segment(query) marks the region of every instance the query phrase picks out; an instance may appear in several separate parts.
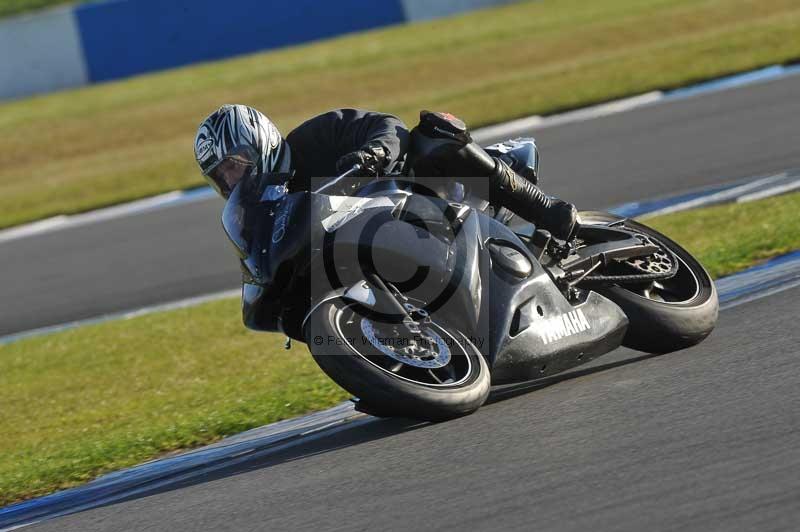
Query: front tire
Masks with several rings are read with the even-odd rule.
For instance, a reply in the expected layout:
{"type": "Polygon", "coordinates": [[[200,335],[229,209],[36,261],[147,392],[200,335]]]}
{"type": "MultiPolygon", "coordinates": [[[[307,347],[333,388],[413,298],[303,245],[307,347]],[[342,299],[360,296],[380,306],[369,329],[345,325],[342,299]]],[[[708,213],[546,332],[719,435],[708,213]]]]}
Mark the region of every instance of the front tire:
{"type": "Polygon", "coordinates": [[[392,346],[391,325],[376,324],[355,311],[356,305],[338,298],[319,305],[307,318],[304,330],[305,339],[316,362],[327,375],[366,405],[368,411],[377,412],[382,416],[400,416],[429,421],[440,421],[469,414],[478,409],[486,401],[490,386],[490,373],[483,356],[464,334],[454,328],[434,321],[424,324],[421,335],[426,338],[420,345],[431,347],[414,347],[413,355],[400,354],[406,342],[398,340],[396,344],[400,350],[392,346]],[[378,325],[386,329],[379,338],[376,332],[378,325]]]}
{"type": "Polygon", "coordinates": [[[672,252],[678,258],[679,266],[677,274],[672,278],[650,286],[634,285],[612,285],[594,289],[620,306],[629,319],[629,327],[623,342],[626,347],[646,352],[663,353],[679,350],[698,344],[710,334],[717,322],[719,306],[717,292],[712,279],[700,263],[679,245],[664,235],[640,223],[605,212],[581,212],[580,217],[582,225],[601,224],[624,221],[622,227],[651,237],[672,252]]]}

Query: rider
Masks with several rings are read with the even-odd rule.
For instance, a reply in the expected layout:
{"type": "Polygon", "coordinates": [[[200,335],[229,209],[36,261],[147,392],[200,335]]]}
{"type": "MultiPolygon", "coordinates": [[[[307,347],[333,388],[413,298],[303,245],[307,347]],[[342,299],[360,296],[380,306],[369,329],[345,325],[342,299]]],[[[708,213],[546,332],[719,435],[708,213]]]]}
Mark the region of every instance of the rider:
{"type": "Polygon", "coordinates": [[[290,187],[307,188],[311,177],[330,177],[343,173],[359,163],[362,175],[391,174],[404,170],[405,174],[427,177],[477,177],[489,179],[489,200],[510,210],[560,239],[567,240],[573,236],[577,225],[577,211],[573,205],[545,195],[536,185],[537,174],[521,176],[500,158],[491,156],[472,140],[463,122],[449,114],[422,112],[420,124],[409,133],[403,121],[392,115],[353,109],[333,110],[310,119],[293,130],[284,140],[273,123],[256,109],[242,105],[224,105],[205,119],[199,128],[195,142],[195,156],[205,178],[220,195],[227,198],[236,184],[246,175],[260,178],[269,174],[290,174],[290,187]],[[410,144],[419,145],[419,153],[414,154],[413,160],[405,161],[410,144]],[[423,137],[431,142],[414,141],[423,137]]]}

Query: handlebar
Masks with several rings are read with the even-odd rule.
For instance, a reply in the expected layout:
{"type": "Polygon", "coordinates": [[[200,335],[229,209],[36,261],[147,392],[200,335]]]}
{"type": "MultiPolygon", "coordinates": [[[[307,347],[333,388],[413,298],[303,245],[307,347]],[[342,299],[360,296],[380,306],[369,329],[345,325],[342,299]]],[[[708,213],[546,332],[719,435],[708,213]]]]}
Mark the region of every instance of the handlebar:
{"type": "Polygon", "coordinates": [[[362,169],[362,165],[356,163],[354,166],[339,176],[319,188],[314,192],[319,193],[323,193],[327,189],[337,184],[344,179],[351,176],[362,169]]]}

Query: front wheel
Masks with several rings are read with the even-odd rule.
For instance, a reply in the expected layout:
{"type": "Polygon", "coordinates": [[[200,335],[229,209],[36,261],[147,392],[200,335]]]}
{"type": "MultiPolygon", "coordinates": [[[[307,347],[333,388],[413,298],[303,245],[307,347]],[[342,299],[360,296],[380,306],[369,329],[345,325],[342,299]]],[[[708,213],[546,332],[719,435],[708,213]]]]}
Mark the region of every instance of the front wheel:
{"type": "Polygon", "coordinates": [[[664,353],[679,350],[697,344],[709,335],[717,322],[719,306],[717,292],[712,279],[702,266],[690,253],[664,235],[640,223],[604,212],[581,212],[580,217],[582,225],[615,223],[619,227],[643,235],[673,253],[660,253],[620,265],[629,270],[624,273],[643,273],[663,271],[668,266],[672,266],[671,261],[677,259],[678,267],[677,273],[669,279],[639,283],[621,283],[594,289],[620,306],[629,319],[629,327],[622,344],[633,349],[654,353],[664,353]]]}
{"type": "Polygon", "coordinates": [[[419,334],[409,332],[402,323],[392,324],[377,322],[356,312],[356,306],[339,298],[322,303],[308,316],[304,331],[306,341],[316,362],[327,375],[366,405],[368,410],[384,416],[401,416],[430,421],[440,421],[472,413],[486,401],[490,387],[490,373],[483,356],[464,334],[453,327],[431,320],[421,323],[419,334]]]}

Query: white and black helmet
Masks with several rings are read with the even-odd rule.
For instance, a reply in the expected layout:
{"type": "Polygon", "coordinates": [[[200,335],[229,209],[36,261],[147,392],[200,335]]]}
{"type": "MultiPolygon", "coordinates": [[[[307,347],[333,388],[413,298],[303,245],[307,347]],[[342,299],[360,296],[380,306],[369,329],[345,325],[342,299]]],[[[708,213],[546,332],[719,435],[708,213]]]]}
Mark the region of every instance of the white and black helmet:
{"type": "Polygon", "coordinates": [[[290,169],[290,149],[273,123],[265,116],[257,110],[247,106],[246,105],[224,105],[205,119],[199,128],[195,141],[195,156],[205,178],[214,189],[225,198],[229,196],[232,189],[243,177],[250,175],[258,176],[267,173],[288,173],[290,169]]]}

